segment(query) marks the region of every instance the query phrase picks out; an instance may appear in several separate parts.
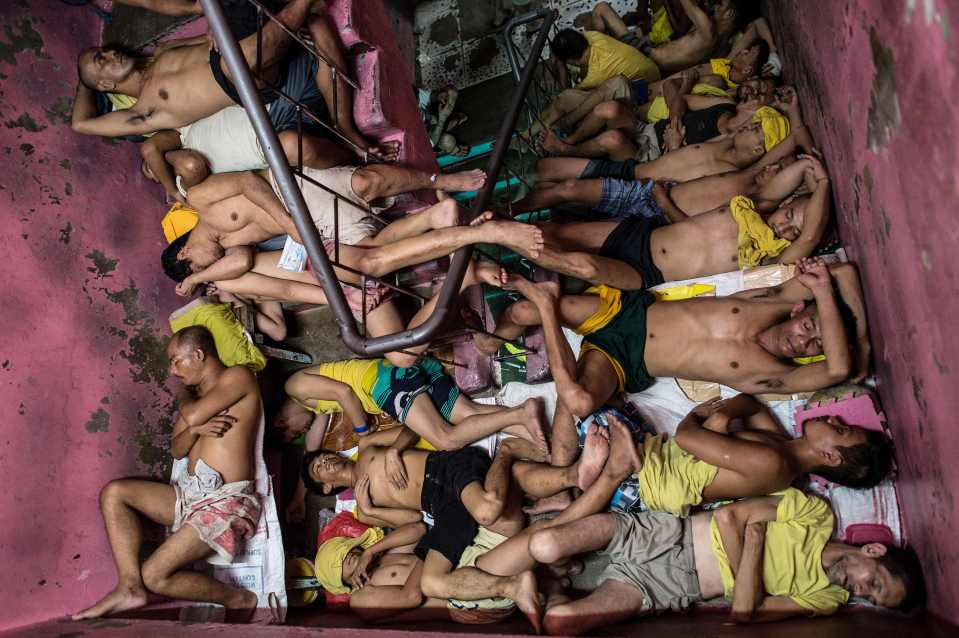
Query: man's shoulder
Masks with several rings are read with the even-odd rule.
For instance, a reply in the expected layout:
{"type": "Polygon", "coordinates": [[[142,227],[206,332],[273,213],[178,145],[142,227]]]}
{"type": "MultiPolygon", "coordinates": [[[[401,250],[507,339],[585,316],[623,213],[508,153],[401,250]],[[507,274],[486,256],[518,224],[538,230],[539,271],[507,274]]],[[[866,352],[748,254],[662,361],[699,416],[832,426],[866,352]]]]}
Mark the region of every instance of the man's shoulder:
{"type": "Polygon", "coordinates": [[[222,387],[226,385],[242,384],[253,389],[257,389],[256,377],[252,370],[248,367],[244,365],[235,365],[226,368],[218,381],[217,386],[222,387]]]}

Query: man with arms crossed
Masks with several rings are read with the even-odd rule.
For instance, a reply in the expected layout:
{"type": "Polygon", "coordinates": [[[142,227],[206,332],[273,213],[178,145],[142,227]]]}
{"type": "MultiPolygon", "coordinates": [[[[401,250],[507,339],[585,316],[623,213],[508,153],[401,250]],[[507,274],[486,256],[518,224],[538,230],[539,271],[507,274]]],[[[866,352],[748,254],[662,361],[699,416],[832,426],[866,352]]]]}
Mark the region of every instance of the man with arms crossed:
{"type": "Polygon", "coordinates": [[[93,606],[73,616],[74,620],[94,618],[146,605],[148,591],[171,598],[216,603],[226,606],[228,618],[249,619],[257,606],[257,596],[250,591],[228,585],[185,567],[214,553],[232,561],[241,542],[255,534],[262,507],[254,490],[254,446],[263,415],[260,395],[254,374],[244,366],[225,367],[219,360],[211,334],[203,327],[188,327],[173,335],[167,348],[171,373],[184,383],[178,395],[180,413],[173,432],[171,450],[174,458],[189,457],[189,466],[176,485],[139,479],[113,479],[101,492],[100,503],[118,574],[118,586],[93,606]],[[139,557],[142,541],[140,514],[164,526],[172,526],[174,532],[141,566],[139,557]]]}

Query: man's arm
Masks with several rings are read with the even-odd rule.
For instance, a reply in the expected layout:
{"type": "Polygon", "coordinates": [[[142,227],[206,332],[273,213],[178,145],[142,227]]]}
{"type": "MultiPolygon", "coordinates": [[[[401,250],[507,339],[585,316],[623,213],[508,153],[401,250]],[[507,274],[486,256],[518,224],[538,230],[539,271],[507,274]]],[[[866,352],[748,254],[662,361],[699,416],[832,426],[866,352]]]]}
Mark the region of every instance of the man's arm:
{"type": "Polygon", "coordinates": [[[350,598],[350,609],[366,621],[373,622],[384,620],[401,612],[419,607],[424,601],[421,585],[421,579],[424,565],[423,561],[417,561],[403,586],[375,586],[367,585],[352,594],[350,598]]]}
{"type": "Polygon", "coordinates": [[[250,271],[254,264],[254,254],[251,246],[233,246],[225,250],[223,257],[199,272],[188,275],[176,288],[177,295],[190,296],[197,286],[205,283],[235,279],[250,271]]]}
{"type": "Polygon", "coordinates": [[[359,479],[354,489],[357,505],[355,516],[360,522],[383,527],[397,528],[420,521],[422,517],[419,511],[409,509],[380,507],[373,504],[370,492],[370,476],[366,475],[359,479]]]}
{"type": "Polygon", "coordinates": [[[742,556],[745,536],[747,527],[751,524],[775,521],[777,517],[777,509],[781,497],[773,496],[764,496],[744,499],[718,508],[713,515],[734,576],[738,578],[738,571],[742,556]]]}
{"type": "MultiPolygon", "coordinates": [[[[120,110],[97,116],[93,114],[84,119],[79,118],[75,107],[72,122],[72,128],[76,133],[88,135],[96,135],[106,137],[121,137],[131,135],[144,135],[165,128],[162,123],[156,122],[152,112],[142,114],[135,110],[135,106],[129,109],[120,110]]],[[[87,91],[91,90],[81,84],[82,88],[87,91]]]]}
{"type": "Polygon", "coordinates": [[[829,220],[830,196],[830,182],[828,176],[817,161],[819,170],[812,168],[806,169],[813,174],[812,178],[815,189],[810,199],[806,204],[803,224],[800,237],[789,245],[775,260],[779,263],[790,264],[807,257],[815,250],[822,238],[829,220]]]}
{"type": "Polygon", "coordinates": [[[762,16],[750,23],[729,54],[729,58],[732,58],[740,52],[750,47],[758,40],[762,40],[768,43],[770,54],[778,53],[777,46],[767,22],[762,16]]]}
{"type": "Polygon", "coordinates": [[[695,29],[700,32],[707,34],[710,38],[714,30],[712,21],[708,14],[704,11],[695,0],[680,0],[681,7],[686,15],[692,23],[695,29]]]}
{"type": "Polygon", "coordinates": [[[652,192],[653,199],[670,222],[675,223],[681,222],[689,218],[687,214],[675,205],[667,189],[659,183],[655,183],[652,192]]]}
{"type": "Polygon", "coordinates": [[[73,105],[71,119],[71,126],[75,132],[78,126],[82,126],[82,123],[91,119],[97,117],[95,96],[95,92],[84,84],[78,81],[77,88],[73,105]]]}
{"type": "Polygon", "coordinates": [[[172,166],[166,161],[165,154],[169,151],[181,148],[181,141],[179,133],[174,130],[162,130],[140,144],[141,157],[154,176],[164,188],[169,197],[182,203],[186,203],[185,199],[180,193],[176,186],[176,178],[172,166]]]}
{"type": "Polygon", "coordinates": [[[835,280],[838,287],[840,296],[855,318],[856,326],[856,340],[857,358],[854,373],[853,381],[859,383],[869,374],[871,346],[869,337],[868,322],[864,304],[864,296],[856,266],[849,263],[830,265],[830,272],[835,280]]]}
{"type": "Polygon", "coordinates": [[[402,526],[385,535],[381,540],[368,548],[364,549],[356,569],[354,578],[361,588],[368,583],[370,576],[368,572],[369,567],[377,556],[388,552],[403,553],[412,553],[413,548],[427,532],[427,526],[424,522],[420,521],[402,526]]]}
{"type": "Polygon", "coordinates": [[[224,371],[216,385],[203,396],[192,400],[187,400],[179,405],[180,418],[190,427],[200,426],[211,420],[215,416],[228,409],[234,405],[250,392],[252,383],[255,387],[255,380],[251,371],[244,366],[233,366],[224,371]]]}
{"type": "Polygon", "coordinates": [[[792,163],[778,171],[768,182],[757,190],[753,197],[758,209],[765,212],[770,212],[774,210],[786,199],[805,183],[805,175],[811,164],[811,156],[807,156],[792,163]]]}
{"type": "Polygon", "coordinates": [[[336,401],[342,407],[344,416],[353,428],[361,427],[366,424],[366,414],[360,401],[349,385],[322,375],[312,373],[307,370],[302,370],[290,377],[285,386],[287,394],[296,398],[301,401],[315,400],[319,399],[336,401]]]}
{"type": "Polygon", "coordinates": [[[197,0],[113,0],[119,4],[123,4],[131,6],[138,7],[169,16],[182,17],[202,14],[202,9],[197,0]]]}
{"type": "Polygon", "coordinates": [[[253,171],[242,173],[241,186],[243,195],[254,204],[262,209],[289,235],[297,242],[302,243],[302,239],[289,213],[268,182],[253,171]]]}

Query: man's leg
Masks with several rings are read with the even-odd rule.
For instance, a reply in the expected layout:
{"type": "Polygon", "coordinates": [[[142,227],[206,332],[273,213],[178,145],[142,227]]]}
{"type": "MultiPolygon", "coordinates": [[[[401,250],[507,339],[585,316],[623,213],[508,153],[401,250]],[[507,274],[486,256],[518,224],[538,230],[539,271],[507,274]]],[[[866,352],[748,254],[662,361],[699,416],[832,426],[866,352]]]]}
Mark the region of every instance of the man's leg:
{"type": "Polygon", "coordinates": [[[606,2],[600,2],[592,9],[592,16],[595,26],[602,26],[599,30],[605,33],[609,33],[617,38],[620,38],[628,33],[628,27],[616,11],[606,2]]]}
{"type": "Polygon", "coordinates": [[[606,80],[593,90],[589,91],[587,97],[576,104],[575,108],[570,111],[558,121],[559,125],[565,128],[571,128],[585,118],[600,104],[608,100],[629,98],[630,94],[630,83],[622,76],[618,75],[606,80]]]}
{"type": "Polygon", "coordinates": [[[564,224],[542,224],[545,239],[544,246],[539,257],[532,260],[541,267],[584,280],[594,285],[604,284],[625,290],[643,289],[644,285],[642,277],[632,266],[621,260],[603,256],[599,254],[608,237],[616,228],[618,224],[614,221],[600,221],[564,224]]]}
{"type": "Polygon", "coordinates": [[[495,576],[474,567],[467,567],[455,569],[448,559],[434,550],[430,550],[424,562],[421,586],[424,595],[431,598],[469,600],[477,600],[496,597],[505,597],[514,600],[519,608],[529,619],[538,634],[541,626],[540,616],[542,612],[538,598],[538,593],[535,575],[530,571],[525,571],[515,576],[495,576]]]}
{"type": "Polygon", "coordinates": [[[543,149],[554,155],[576,157],[598,158],[608,156],[615,161],[624,161],[635,157],[637,150],[635,143],[622,131],[617,129],[612,129],[579,143],[561,140],[550,132],[544,133],[543,142],[543,149]]]}
{"type": "Polygon", "coordinates": [[[554,187],[533,190],[524,198],[516,202],[513,206],[514,211],[523,211],[543,209],[566,203],[580,203],[593,206],[600,204],[602,193],[602,179],[581,179],[574,177],[555,182],[554,187]]]}
{"type": "Polygon", "coordinates": [[[182,568],[213,553],[210,546],[201,539],[197,531],[191,525],[185,525],[164,542],[144,564],[142,571],[144,584],[149,591],[174,599],[216,603],[224,605],[228,610],[254,610],[257,605],[257,596],[252,591],[227,585],[207,575],[182,568]]]}
{"type": "Polygon", "coordinates": [[[110,481],[100,493],[100,506],[118,574],[117,586],[96,604],[74,615],[73,620],[97,618],[108,614],[140,607],[147,603],[147,594],[141,574],[139,556],[142,540],[142,528],[138,512],[157,523],[170,526],[174,521],[176,498],[174,488],[170,485],[153,481],[123,479],[110,481]]]}
{"type": "Polygon", "coordinates": [[[546,632],[551,635],[578,635],[600,626],[607,626],[631,618],[641,611],[644,598],[642,592],[632,585],[614,580],[606,580],[588,596],[578,600],[552,605],[547,610],[543,621],[546,632]]]}
{"type": "Polygon", "coordinates": [[[536,175],[538,180],[543,181],[558,181],[568,179],[579,179],[590,160],[586,158],[576,158],[572,157],[552,158],[549,157],[538,160],[536,166],[536,175]]]}
{"type": "MultiPolygon", "coordinates": [[[[272,20],[266,20],[261,30],[261,51],[260,56],[261,68],[265,69],[274,66],[283,60],[292,41],[285,31],[272,20]]],[[[304,24],[309,14],[311,7],[315,0],[291,0],[276,16],[286,27],[295,32],[304,24]]],[[[257,34],[253,33],[239,42],[241,51],[248,65],[255,71],[254,67],[257,61],[257,34]]],[[[233,79],[226,65],[225,60],[221,60],[221,68],[228,78],[233,79]]]]}
{"type": "Polygon", "coordinates": [[[396,165],[374,164],[356,170],[353,174],[351,184],[355,193],[367,202],[403,193],[427,189],[437,189],[443,191],[457,192],[478,190],[485,183],[486,175],[484,171],[479,169],[454,173],[436,173],[436,182],[431,181],[433,174],[416,169],[396,165]]]}
{"type": "Polygon", "coordinates": [[[348,164],[355,161],[356,155],[331,139],[318,137],[304,133],[302,137],[302,147],[299,140],[299,136],[296,130],[287,129],[279,132],[278,137],[288,162],[292,166],[298,166],[300,162],[307,167],[319,169],[325,169],[348,164]]]}

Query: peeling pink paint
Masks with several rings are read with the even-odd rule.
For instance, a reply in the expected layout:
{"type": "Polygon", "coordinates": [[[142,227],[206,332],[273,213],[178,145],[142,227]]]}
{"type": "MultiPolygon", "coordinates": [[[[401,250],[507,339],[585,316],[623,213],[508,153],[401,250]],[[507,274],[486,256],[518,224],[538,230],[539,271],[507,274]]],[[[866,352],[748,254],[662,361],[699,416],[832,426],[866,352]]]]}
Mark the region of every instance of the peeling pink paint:
{"type": "Polygon", "coordinates": [[[99,597],[114,584],[114,569],[97,507],[97,493],[108,480],[125,475],[162,473],[169,439],[161,426],[170,405],[163,362],[155,355],[167,330],[164,317],[175,307],[171,286],[158,266],[163,239],[158,222],[165,209],[158,189],[140,175],[137,148],[126,142],[111,146],[96,138],[79,136],[70,131],[69,118],[76,80],[75,59],[81,47],[97,42],[100,23],[92,11],[59,3],[10,1],[4,3],[0,49],[10,56],[0,58],[0,156],[5,166],[0,178],[0,203],[4,222],[0,230],[6,271],[0,317],[4,332],[0,352],[0,416],[4,430],[0,442],[0,554],[2,561],[0,630],[61,615],[99,597]],[[7,48],[12,42],[42,42],[42,46],[18,51],[7,48]]]}
{"type": "Polygon", "coordinates": [[[919,550],[929,584],[932,612],[959,623],[959,588],[954,571],[959,558],[959,503],[954,492],[959,486],[959,439],[952,430],[959,408],[959,342],[951,330],[959,313],[959,273],[955,250],[959,236],[959,157],[957,151],[959,77],[956,42],[959,14],[954,3],[941,0],[856,0],[810,4],[799,0],[782,0],[768,5],[790,80],[797,82],[806,120],[826,157],[833,181],[841,234],[852,258],[860,265],[866,295],[883,405],[896,442],[901,475],[898,488],[909,542],[919,550]]]}

